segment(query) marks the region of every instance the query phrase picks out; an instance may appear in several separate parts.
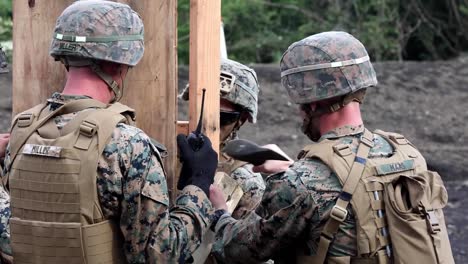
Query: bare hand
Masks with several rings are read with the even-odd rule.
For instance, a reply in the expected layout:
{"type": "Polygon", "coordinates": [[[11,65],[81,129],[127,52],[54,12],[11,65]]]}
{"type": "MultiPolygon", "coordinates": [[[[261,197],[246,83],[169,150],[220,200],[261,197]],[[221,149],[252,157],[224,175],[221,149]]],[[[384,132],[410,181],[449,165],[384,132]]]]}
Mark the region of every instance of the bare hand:
{"type": "Polygon", "coordinates": [[[8,133],[4,134],[0,134],[0,159],[3,158],[4,158],[7,145],[8,145],[10,137],[10,134],[8,133]]]}
{"type": "Polygon", "coordinates": [[[263,164],[255,166],[252,168],[253,172],[258,172],[270,174],[282,172],[287,170],[289,166],[293,164],[295,162],[285,154],[277,145],[273,144],[263,145],[262,147],[271,149],[290,159],[288,161],[276,160],[268,160],[263,163],[263,164]]]}
{"type": "Polygon", "coordinates": [[[213,183],[210,187],[209,192],[210,190],[210,196],[209,198],[212,203],[213,207],[216,209],[214,210],[219,210],[223,209],[227,211],[228,209],[226,202],[226,199],[223,192],[222,192],[221,188],[214,184],[213,183]]]}
{"type": "Polygon", "coordinates": [[[258,172],[270,174],[282,172],[286,171],[289,167],[291,165],[295,162],[291,161],[271,160],[267,160],[263,164],[255,166],[252,169],[253,172],[258,172]]]}

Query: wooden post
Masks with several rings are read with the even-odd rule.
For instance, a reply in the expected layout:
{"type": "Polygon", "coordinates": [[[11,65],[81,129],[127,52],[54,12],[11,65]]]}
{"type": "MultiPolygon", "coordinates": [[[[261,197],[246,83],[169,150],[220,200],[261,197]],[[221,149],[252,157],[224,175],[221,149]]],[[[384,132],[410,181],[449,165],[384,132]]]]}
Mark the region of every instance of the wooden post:
{"type": "MultiPolygon", "coordinates": [[[[145,30],[145,53],[138,66],[131,70],[127,78],[122,102],[135,109],[137,113],[137,125],[149,135],[164,144],[169,149],[169,155],[165,160],[165,166],[168,176],[168,190],[176,190],[176,184],[174,180],[176,160],[176,145],[175,140],[177,108],[176,100],[177,86],[177,0],[119,0],[118,2],[127,3],[140,14],[144,22],[145,30]]],[[[28,1],[13,1],[14,22],[13,29],[14,48],[13,53],[13,112],[17,113],[42,102],[56,91],[61,91],[64,86],[66,74],[64,67],[49,56],[49,47],[56,19],[67,6],[75,0],[36,0],[33,7],[29,7],[28,1]]]]}
{"type": "MultiPolygon", "coordinates": [[[[201,108],[201,103],[202,89],[205,88],[206,92],[203,121],[203,125],[204,133],[210,138],[213,147],[219,154],[219,123],[220,93],[219,89],[220,77],[220,36],[221,14],[221,0],[190,0],[190,34],[189,83],[190,87],[189,92],[189,130],[192,131],[196,128],[201,108]]],[[[194,263],[204,263],[208,256],[211,250],[211,245],[214,239],[214,233],[208,232],[203,239],[203,242],[199,249],[193,254],[194,263]]]]}
{"type": "Polygon", "coordinates": [[[177,149],[176,140],[177,104],[177,0],[122,0],[118,2],[128,3],[142,17],[145,28],[145,54],[139,65],[130,71],[127,81],[122,102],[134,108],[137,113],[137,126],[141,128],[149,135],[165,145],[168,149],[169,156],[165,158],[165,167],[167,174],[168,187],[173,201],[175,197],[177,184],[176,167],[177,161],[176,157],[177,149]]]}
{"type": "Polygon", "coordinates": [[[215,150],[219,153],[219,99],[220,95],[219,88],[220,64],[220,35],[221,13],[221,0],[190,0],[190,35],[189,82],[190,86],[189,93],[190,100],[189,105],[189,127],[190,131],[195,130],[198,120],[201,107],[201,101],[202,89],[206,87],[205,107],[204,111],[203,124],[204,133],[209,137],[215,150]]]}
{"type": "Polygon", "coordinates": [[[75,1],[71,0],[57,0],[51,1],[37,0],[31,8],[27,1],[13,1],[13,14],[14,19],[13,28],[13,42],[14,46],[13,53],[13,85],[12,96],[13,114],[23,111],[37,104],[41,103],[53,93],[62,89],[65,83],[66,72],[64,67],[59,62],[55,62],[48,52],[56,19],[67,6],[75,1]]]}

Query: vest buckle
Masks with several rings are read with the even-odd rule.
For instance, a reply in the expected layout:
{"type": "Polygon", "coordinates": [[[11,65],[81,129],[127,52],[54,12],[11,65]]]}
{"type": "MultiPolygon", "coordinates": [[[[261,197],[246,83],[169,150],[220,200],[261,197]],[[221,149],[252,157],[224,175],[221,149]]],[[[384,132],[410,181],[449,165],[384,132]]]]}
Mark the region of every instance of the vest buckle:
{"type": "Polygon", "coordinates": [[[80,134],[85,135],[83,136],[89,137],[89,138],[94,136],[94,135],[97,131],[97,125],[88,121],[85,120],[80,126],[80,134]]]}
{"type": "Polygon", "coordinates": [[[389,138],[396,143],[400,145],[405,145],[409,143],[404,136],[400,135],[390,135],[389,138]]]}
{"type": "Polygon", "coordinates": [[[330,217],[340,222],[344,222],[347,216],[348,212],[346,209],[339,206],[338,205],[334,205],[331,211],[330,217]]]}
{"type": "Polygon", "coordinates": [[[434,210],[430,209],[432,210],[425,210],[427,223],[428,224],[429,230],[432,234],[435,234],[441,231],[440,225],[434,210]]]}
{"type": "Polygon", "coordinates": [[[366,135],[362,135],[360,139],[361,142],[371,148],[374,146],[373,138],[370,138],[370,139],[366,137],[364,136],[366,135]]]}
{"type": "Polygon", "coordinates": [[[19,116],[17,120],[18,127],[29,127],[32,123],[34,118],[34,114],[30,113],[24,113],[19,116]]]}
{"type": "Polygon", "coordinates": [[[344,157],[353,154],[349,146],[345,144],[340,144],[333,146],[333,151],[342,157],[344,157]]]}

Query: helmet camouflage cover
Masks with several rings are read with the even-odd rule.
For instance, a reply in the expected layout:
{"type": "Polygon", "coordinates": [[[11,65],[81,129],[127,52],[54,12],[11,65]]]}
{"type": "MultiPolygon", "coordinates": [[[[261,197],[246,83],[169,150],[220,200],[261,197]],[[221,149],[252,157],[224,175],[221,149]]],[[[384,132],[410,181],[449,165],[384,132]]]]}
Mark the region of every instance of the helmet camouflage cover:
{"type": "MultiPolygon", "coordinates": [[[[255,124],[258,110],[258,98],[259,88],[257,76],[254,70],[242,64],[232,60],[221,58],[220,86],[221,98],[241,107],[241,108],[249,113],[249,121],[255,124]]],[[[187,85],[181,96],[184,100],[188,100],[189,89],[187,85]]]]}
{"type": "Polygon", "coordinates": [[[282,86],[287,90],[290,97],[293,102],[299,104],[310,103],[344,95],[352,93],[358,90],[377,85],[376,75],[369,58],[367,51],[361,42],[351,35],[345,32],[335,32],[331,31],[313,35],[292,44],[283,55],[280,64],[282,86]]]}
{"type": "Polygon", "coordinates": [[[53,38],[50,49],[50,55],[58,60],[63,57],[74,57],[83,59],[102,60],[131,66],[135,66],[143,56],[144,50],[144,28],[143,23],[138,14],[127,5],[110,1],[94,0],[82,0],[75,2],[65,9],[56,22],[53,38]]]}

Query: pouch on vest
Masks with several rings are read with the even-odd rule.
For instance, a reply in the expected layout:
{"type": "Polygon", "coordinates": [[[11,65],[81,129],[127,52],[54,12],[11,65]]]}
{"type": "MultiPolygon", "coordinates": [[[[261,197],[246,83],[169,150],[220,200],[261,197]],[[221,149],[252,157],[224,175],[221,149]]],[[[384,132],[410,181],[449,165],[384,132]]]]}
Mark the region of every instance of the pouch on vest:
{"type": "Polygon", "coordinates": [[[442,210],[446,205],[448,200],[446,190],[439,175],[435,172],[429,171],[425,171],[415,175],[401,175],[386,183],[384,196],[385,200],[385,210],[394,254],[393,258],[395,263],[406,263],[410,262],[427,263],[453,263],[452,254],[445,224],[444,215],[442,210]]]}
{"type": "Polygon", "coordinates": [[[122,105],[108,106],[91,99],[71,101],[53,112],[47,111],[45,106],[37,107],[20,114],[14,124],[10,145],[12,146],[12,162],[8,180],[11,199],[11,244],[15,263],[127,263],[123,253],[121,233],[117,224],[104,218],[99,202],[96,183],[98,160],[118,123],[127,121],[126,114],[132,110],[122,105]],[[66,113],[77,112],[76,116],[60,132],[55,125],[54,116],[66,113]],[[21,118],[30,116],[29,122],[23,122],[21,118]]]}
{"type": "Polygon", "coordinates": [[[335,257],[327,256],[328,247],[333,243],[333,239],[343,218],[341,214],[346,216],[346,207],[335,205],[321,235],[316,256],[300,256],[301,262],[306,263],[312,261],[316,263],[377,263],[454,263],[442,209],[447,204],[447,193],[440,177],[436,172],[428,171],[424,157],[402,136],[395,133],[389,133],[377,130],[371,138],[363,141],[363,137],[357,151],[359,155],[362,144],[372,141],[372,137],[378,134],[391,144],[394,149],[392,156],[368,158],[368,153],[373,144],[369,144],[368,150],[361,152],[362,157],[355,154],[347,144],[340,144],[333,140],[325,140],[317,144],[307,146],[302,152],[301,158],[317,158],[324,162],[338,177],[344,189],[349,189],[345,186],[349,182],[356,184],[352,192],[346,195],[352,207],[356,221],[357,256],[345,257],[335,257]],[[363,170],[357,175],[352,175],[351,169],[356,162],[365,164],[363,170]]]}

